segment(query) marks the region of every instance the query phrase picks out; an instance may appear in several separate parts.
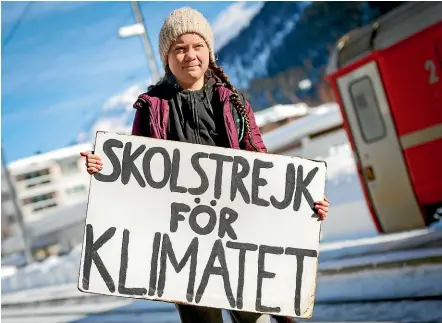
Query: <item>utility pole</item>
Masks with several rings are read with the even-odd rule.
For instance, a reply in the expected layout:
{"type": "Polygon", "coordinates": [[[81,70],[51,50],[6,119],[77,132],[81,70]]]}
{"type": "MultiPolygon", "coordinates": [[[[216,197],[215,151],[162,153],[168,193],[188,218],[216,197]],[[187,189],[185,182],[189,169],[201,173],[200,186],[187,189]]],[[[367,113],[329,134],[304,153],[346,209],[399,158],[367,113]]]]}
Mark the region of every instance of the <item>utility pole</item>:
{"type": "Polygon", "coordinates": [[[7,164],[5,160],[5,155],[2,144],[1,150],[1,154],[2,166],[5,173],[5,176],[11,197],[12,202],[14,206],[16,219],[18,223],[21,233],[23,241],[24,248],[24,252],[26,260],[27,266],[33,262],[33,258],[31,248],[30,238],[23,217],[20,206],[19,206],[16,193],[15,188],[12,182],[7,164]]]}
{"type": "Polygon", "coordinates": [[[138,1],[131,1],[131,5],[134,12],[137,23],[143,27],[144,31],[143,33],[140,33],[141,39],[142,37],[144,47],[148,58],[148,61],[153,78],[153,82],[154,84],[158,82],[160,78],[160,75],[158,66],[152,52],[152,45],[148,36],[148,34],[140,8],[138,1]]]}

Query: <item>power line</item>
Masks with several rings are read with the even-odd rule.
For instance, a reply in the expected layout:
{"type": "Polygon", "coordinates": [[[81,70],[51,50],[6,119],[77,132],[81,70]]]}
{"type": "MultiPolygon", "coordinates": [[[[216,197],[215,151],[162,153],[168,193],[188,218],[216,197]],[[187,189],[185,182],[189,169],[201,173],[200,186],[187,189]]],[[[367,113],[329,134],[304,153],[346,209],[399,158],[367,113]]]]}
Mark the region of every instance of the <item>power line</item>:
{"type": "Polygon", "coordinates": [[[21,23],[28,12],[31,6],[32,3],[33,5],[33,1],[29,1],[31,2],[28,2],[17,20],[6,37],[5,38],[2,44],[2,51],[4,51],[6,46],[10,43],[21,24],[21,23]]]}

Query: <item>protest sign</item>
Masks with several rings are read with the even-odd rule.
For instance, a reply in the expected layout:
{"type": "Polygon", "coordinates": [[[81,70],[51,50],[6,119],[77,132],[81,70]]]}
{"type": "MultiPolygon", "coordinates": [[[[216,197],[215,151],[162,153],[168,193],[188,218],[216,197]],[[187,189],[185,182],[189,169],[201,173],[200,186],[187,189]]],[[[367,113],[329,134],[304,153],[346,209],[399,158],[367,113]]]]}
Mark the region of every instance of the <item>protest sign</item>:
{"type": "Polygon", "coordinates": [[[97,132],[94,152],[102,158],[103,170],[93,176],[91,180],[78,287],[80,291],[93,293],[190,304],[211,307],[307,318],[312,315],[317,275],[320,222],[313,210],[313,202],[323,199],[327,165],[323,162],[285,156],[259,153],[102,132],[97,132]]]}

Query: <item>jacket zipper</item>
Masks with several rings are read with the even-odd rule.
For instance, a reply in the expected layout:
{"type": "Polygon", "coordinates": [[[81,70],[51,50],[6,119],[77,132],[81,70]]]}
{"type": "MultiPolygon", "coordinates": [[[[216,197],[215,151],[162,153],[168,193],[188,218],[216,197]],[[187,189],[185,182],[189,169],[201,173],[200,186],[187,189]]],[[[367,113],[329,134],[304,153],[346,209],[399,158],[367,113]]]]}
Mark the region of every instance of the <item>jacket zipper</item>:
{"type": "Polygon", "coordinates": [[[199,122],[197,110],[196,105],[197,107],[197,101],[193,93],[191,93],[191,99],[192,111],[194,116],[195,124],[195,140],[197,144],[201,144],[202,142],[199,134],[200,132],[199,126],[199,122]]]}

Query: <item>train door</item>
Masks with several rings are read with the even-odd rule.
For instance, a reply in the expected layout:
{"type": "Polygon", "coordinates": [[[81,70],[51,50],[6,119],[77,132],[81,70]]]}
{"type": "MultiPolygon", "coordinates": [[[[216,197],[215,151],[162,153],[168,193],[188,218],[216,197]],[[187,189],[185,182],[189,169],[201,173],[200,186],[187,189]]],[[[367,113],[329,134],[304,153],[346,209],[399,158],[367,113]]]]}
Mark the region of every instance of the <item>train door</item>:
{"type": "Polygon", "coordinates": [[[371,61],[337,78],[337,84],[342,101],[342,108],[348,123],[355,146],[356,158],[362,172],[362,180],[375,216],[377,217],[379,227],[382,232],[395,232],[425,226],[421,211],[416,198],[402,152],[389,106],[376,62],[371,61]]]}

